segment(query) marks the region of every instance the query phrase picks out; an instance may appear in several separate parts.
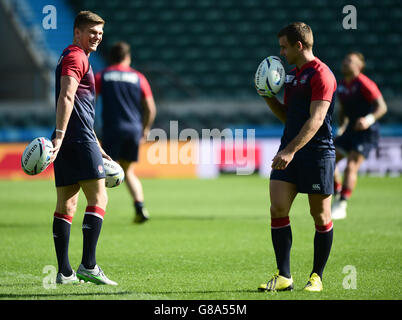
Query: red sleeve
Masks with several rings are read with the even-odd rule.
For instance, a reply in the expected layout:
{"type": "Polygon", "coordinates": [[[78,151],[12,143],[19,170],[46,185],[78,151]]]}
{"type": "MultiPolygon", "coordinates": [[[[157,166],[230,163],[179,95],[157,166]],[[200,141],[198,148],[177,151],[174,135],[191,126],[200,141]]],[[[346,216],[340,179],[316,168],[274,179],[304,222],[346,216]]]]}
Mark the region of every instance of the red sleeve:
{"type": "Polygon", "coordinates": [[[361,87],[361,92],[364,98],[369,102],[371,102],[377,99],[381,96],[381,93],[378,87],[375,82],[371,80],[367,77],[363,75],[359,77],[362,84],[361,87]]]}
{"type": "Polygon", "coordinates": [[[154,96],[152,94],[151,88],[147,80],[143,74],[139,73],[138,74],[140,81],[140,83],[142,95],[143,99],[154,96]]]}
{"type": "Polygon", "coordinates": [[[315,73],[312,77],[310,83],[312,91],[311,101],[317,100],[321,100],[332,101],[333,94],[336,89],[336,81],[334,76],[330,70],[326,68],[322,68],[315,73]]]}
{"type": "Polygon", "coordinates": [[[101,86],[102,80],[101,82],[102,72],[98,72],[97,74],[96,72],[95,79],[95,84],[96,94],[101,94],[101,86]]]}
{"type": "Polygon", "coordinates": [[[80,52],[76,51],[72,51],[72,52],[65,56],[62,61],[62,67],[61,76],[65,76],[66,75],[74,77],[79,83],[88,70],[89,68],[89,63],[87,57],[83,54],[80,52]]]}

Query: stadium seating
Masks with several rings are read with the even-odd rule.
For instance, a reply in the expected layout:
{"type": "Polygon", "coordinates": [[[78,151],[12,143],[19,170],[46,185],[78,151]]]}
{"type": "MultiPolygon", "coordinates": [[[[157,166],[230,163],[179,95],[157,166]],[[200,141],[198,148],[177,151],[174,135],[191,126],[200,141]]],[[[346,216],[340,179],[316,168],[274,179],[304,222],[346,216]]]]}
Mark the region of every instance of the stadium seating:
{"type": "Polygon", "coordinates": [[[255,69],[261,59],[268,55],[278,54],[276,31],[291,21],[305,21],[310,24],[315,32],[316,53],[331,66],[335,74],[339,77],[339,64],[345,53],[350,50],[361,50],[367,57],[368,72],[388,95],[396,95],[400,86],[400,79],[391,75],[401,71],[401,66],[397,64],[400,51],[391,53],[382,49],[390,45],[400,47],[399,22],[402,18],[402,8],[399,2],[390,0],[382,1],[367,0],[358,2],[358,30],[343,30],[342,25],[342,8],[350,2],[344,1],[337,2],[308,0],[275,1],[255,0],[246,1],[234,0],[201,0],[196,2],[183,0],[168,1],[162,0],[138,0],[134,1],[114,0],[102,2],[91,0],[72,0],[75,11],[85,8],[96,11],[106,19],[104,44],[101,49],[104,53],[115,40],[126,40],[132,44],[134,53],[135,65],[146,73],[162,99],[192,98],[190,91],[200,97],[232,97],[241,98],[255,96],[252,80],[255,69]],[[158,71],[151,65],[158,65],[185,85],[174,87],[172,77],[158,71]]]}
{"type": "MultiPolygon", "coordinates": [[[[402,86],[401,73],[402,44],[400,40],[402,29],[402,2],[391,0],[331,1],[301,0],[201,0],[197,1],[181,0],[137,0],[133,1],[117,0],[100,1],[92,0],[56,0],[55,4],[58,9],[59,26],[71,25],[74,14],[80,10],[94,10],[106,20],[104,38],[98,52],[90,57],[95,72],[102,64],[95,61],[101,55],[106,59],[108,50],[115,41],[125,40],[132,45],[133,65],[148,77],[159,107],[163,102],[178,101],[191,101],[186,104],[204,100],[219,101],[238,101],[237,107],[230,116],[223,108],[231,108],[229,104],[214,103],[213,107],[200,110],[196,117],[181,106],[174,109],[159,108],[155,127],[167,128],[170,120],[179,120],[183,126],[198,128],[219,128],[251,124],[277,124],[276,120],[266,108],[261,108],[261,103],[254,90],[253,79],[256,68],[261,60],[268,55],[280,55],[276,35],[277,31],[291,21],[305,21],[313,27],[315,38],[314,53],[329,65],[336,76],[340,79],[340,64],[345,54],[351,50],[360,50],[365,54],[367,62],[366,74],[377,82],[387,101],[401,96],[399,91],[402,86]],[[343,15],[342,8],[348,4],[354,4],[357,9],[357,30],[345,30],[342,26],[343,15]],[[257,99],[260,105],[248,103],[257,99]],[[71,5],[72,12],[68,12],[66,5],[71,5]]],[[[54,118],[53,114],[34,116],[32,111],[18,114],[10,113],[4,126],[52,125],[54,118]]],[[[71,40],[71,31],[69,26],[61,37],[50,31],[45,33],[46,48],[59,54],[60,48],[71,40]]],[[[40,9],[48,2],[44,0],[32,1],[18,0],[18,3],[29,3],[35,13],[27,23],[38,22],[43,16],[40,9]]],[[[382,122],[391,123],[402,119],[400,108],[391,109],[382,122]]]]}

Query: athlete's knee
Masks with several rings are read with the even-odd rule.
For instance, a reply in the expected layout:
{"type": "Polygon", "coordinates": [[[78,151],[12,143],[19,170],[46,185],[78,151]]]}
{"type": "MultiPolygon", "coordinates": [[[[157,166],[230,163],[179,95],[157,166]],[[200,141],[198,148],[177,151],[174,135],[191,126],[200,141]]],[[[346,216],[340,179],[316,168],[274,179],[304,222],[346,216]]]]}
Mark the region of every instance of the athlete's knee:
{"type": "Polygon", "coordinates": [[[332,221],[330,212],[322,212],[318,214],[316,213],[311,213],[312,216],[314,221],[315,225],[320,226],[326,225],[330,222],[332,221]]]}
{"type": "Polygon", "coordinates": [[[104,189],[100,191],[96,194],[96,201],[97,205],[98,205],[104,208],[105,209],[107,205],[108,201],[108,196],[106,190],[107,189],[104,189]]]}
{"type": "Polygon", "coordinates": [[[129,163],[131,164],[127,165],[125,169],[123,169],[125,173],[125,176],[128,181],[134,181],[132,180],[137,179],[136,173],[134,169],[134,165],[133,163],[129,163]]]}
{"type": "Polygon", "coordinates": [[[106,191],[107,190],[99,190],[99,191],[88,197],[87,196],[87,201],[89,206],[97,206],[105,210],[107,206],[108,201],[108,197],[106,191]]]}
{"type": "Polygon", "coordinates": [[[310,213],[316,225],[325,225],[331,221],[331,199],[332,199],[331,195],[309,194],[310,213]]]}
{"type": "Polygon", "coordinates": [[[105,209],[108,202],[108,196],[106,190],[105,184],[105,180],[104,179],[100,179],[95,181],[96,180],[86,181],[81,183],[81,187],[82,187],[84,192],[89,206],[98,206],[102,208],[103,209],[105,209]]]}
{"type": "Polygon", "coordinates": [[[129,182],[130,181],[136,178],[135,172],[133,167],[131,166],[129,166],[129,168],[128,166],[124,172],[125,172],[125,180],[126,178],[129,182]]]}
{"type": "Polygon", "coordinates": [[[364,156],[356,152],[351,152],[348,157],[347,165],[345,165],[351,169],[358,169],[361,164],[364,160],[364,156]]]}
{"type": "Polygon", "coordinates": [[[71,199],[68,201],[58,202],[56,206],[56,212],[58,212],[58,213],[70,216],[74,216],[75,213],[77,208],[77,200],[73,199],[71,199]]]}
{"type": "Polygon", "coordinates": [[[278,218],[285,217],[289,215],[289,208],[286,206],[276,203],[271,203],[270,209],[271,217],[274,218],[278,218]]]}
{"type": "Polygon", "coordinates": [[[310,208],[310,213],[315,223],[315,224],[320,226],[328,224],[331,220],[331,208],[332,207],[323,205],[322,207],[318,208],[310,208]]]}
{"type": "Polygon", "coordinates": [[[354,160],[349,160],[346,165],[345,172],[350,173],[348,174],[353,174],[357,173],[357,172],[359,168],[359,164],[354,160]]]}

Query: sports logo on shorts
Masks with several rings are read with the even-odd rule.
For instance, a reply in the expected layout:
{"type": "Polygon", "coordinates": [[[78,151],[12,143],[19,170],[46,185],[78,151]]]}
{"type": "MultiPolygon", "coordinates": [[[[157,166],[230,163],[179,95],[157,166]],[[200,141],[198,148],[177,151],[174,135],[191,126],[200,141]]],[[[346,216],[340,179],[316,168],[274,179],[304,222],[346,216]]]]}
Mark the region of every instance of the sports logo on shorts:
{"type": "Polygon", "coordinates": [[[313,190],[321,190],[320,184],[313,184],[312,187],[313,190]]]}
{"type": "Polygon", "coordinates": [[[103,173],[104,169],[102,165],[98,165],[98,171],[101,173],[103,173]]]}

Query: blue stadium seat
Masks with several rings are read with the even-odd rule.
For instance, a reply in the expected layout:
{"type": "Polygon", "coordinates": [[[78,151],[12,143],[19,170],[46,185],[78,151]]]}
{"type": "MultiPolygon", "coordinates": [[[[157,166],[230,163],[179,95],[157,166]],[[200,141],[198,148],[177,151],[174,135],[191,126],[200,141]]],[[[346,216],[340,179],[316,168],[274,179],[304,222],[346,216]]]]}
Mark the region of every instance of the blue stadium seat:
{"type": "MultiPolygon", "coordinates": [[[[342,24],[343,14],[341,8],[349,3],[345,0],[341,2],[307,0],[302,2],[298,0],[252,0],[248,1],[232,0],[201,0],[194,2],[183,0],[168,1],[164,0],[138,0],[134,1],[114,0],[103,2],[92,0],[71,0],[72,4],[77,8],[85,7],[105,15],[106,22],[104,42],[99,50],[105,53],[115,40],[125,40],[132,44],[136,66],[146,69],[156,63],[186,81],[200,88],[199,92],[209,98],[215,94],[222,95],[222,89],[213,87],[231,85],[233,98],[237,95],[255,97],[255,90],[244,78],[252,77],[259,62],[268,55],[280,55],[276,35],[279,29],[292,21],[305,21],[313,27],[315,39],[315,51],[320,58],[324,59],[338,77],[340,76],[340,61],[349,50],[360,50],[366,55],[368,72],[375,74],[380,73],[383,86],[391,92],[399,92],[399,82],[387,75],[390,70],[397,69],[400,58],[400,34],[402,30],[402,4],[391,0],[360,0],[358,7],[358,30],[344,30],[342,24]],[[383,67],[377,61],[388,61],[383,67]],[[393,50],[382,50],[391,46],[393,50]]],[[[163,88],[157,90],[178,97],[184,93],[182,89],[173,87],[163,88]]],[[[161,85],[171,86],[171,83],[160,81],[161,85]]]]}

